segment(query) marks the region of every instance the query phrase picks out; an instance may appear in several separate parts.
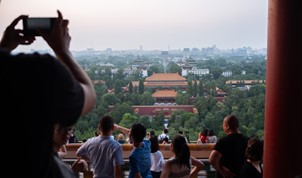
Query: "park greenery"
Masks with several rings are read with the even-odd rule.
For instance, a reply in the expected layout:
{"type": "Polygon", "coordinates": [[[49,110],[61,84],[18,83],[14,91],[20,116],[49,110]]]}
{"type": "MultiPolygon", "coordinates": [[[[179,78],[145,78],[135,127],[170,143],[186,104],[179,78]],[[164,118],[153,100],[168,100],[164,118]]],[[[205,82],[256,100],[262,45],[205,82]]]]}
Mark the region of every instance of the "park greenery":
{"type": "MultiPolygon", "coordinates": [[[[224,135],[222,128],[222,122],[224,117],[231,113],[237,115],[240,119],[240,131],[247,136],[255,136],[264,137],[265,84],[253,83],[249,89],[243,90],[244,84],[238,83],[234,86],[225,83],[228,80],[265,80],[266,68],[266,63],[265,56],[257,55],[247,57],[225,56],[212,57],[206,60],[196,60],[196,67],[209,69],[209,74],[200,76],[190,74],[186,77],[188,84],[187,91],[174,88],[177,92],[176,103],[180,105],[194,105],[198,112],[194,113],[181,111],[174,111],[169,119],[169,134],[171,137],[181,130],[186,134],[190,141],[196,141],[199,133],[205,128],[214,130],[219,139],[224,135]],[[217,101],[216,86],[227,93],[223,101],[217,101]],[[221,75],[223,71],[232,71],[232,76],[226,77],[221,75]]],[[[94,136],[94,132],[97,130],[99,118],[104,115],[110,115],[114,118],[116,123],[129,128],[134,123],[139,122],[144,124],[148,131],[153,130],[158,135],[163,131],[165,119],[163,113],[159,113],[153,117],[136,115],[132,108],[133,105],[154,105],[155,101],[152,97],[153,89],[144,88],[143,82],[145,78],[138,71],[130,75],[125,75],[123,71],[127,67],[132,64],[136,56],[132,55],[120,56],[100,56],[94,57],[87,57],[83,56],[79,58],[79,62],[85,69],[87,73],[92,80],[101,80],[105,82],[95,84],[95,89],[97,96],[97,103],[94,110],[88,114],[81,116],[74,127],[75,133],[79,140],[84,140],[94,136]],[[118,67],[117,72],[113,73],[110,67],[96,65],[100,62],[104,63],[109,62],[118,67]],[[139,86],[133,86],[131,81],[139,81],[139,86]],[[115,93],[109,93],[107,89],[114,89],[115,93]],[[110,105],[115,109],[109,112],[110,105]],[[128,91],[123,90],[127,85],[128,91]]],[[[159,73],[163,73],[165,68],[160,57],[146,55],[141,57],[144,61],[148,61],[152,64],[148,69],[148,77],[154,72],[159,73]]],[[[166,73],[181,73],[181,69],[174,61],[169,61],[166,67],[166,73]]]]}

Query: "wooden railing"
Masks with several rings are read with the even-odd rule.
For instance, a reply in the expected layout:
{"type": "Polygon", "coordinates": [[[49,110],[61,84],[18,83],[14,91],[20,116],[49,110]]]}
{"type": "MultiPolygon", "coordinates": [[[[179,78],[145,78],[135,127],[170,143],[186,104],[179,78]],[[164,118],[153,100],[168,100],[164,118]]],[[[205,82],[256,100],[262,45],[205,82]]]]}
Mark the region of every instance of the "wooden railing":
{"type": "MultiPolygon", "coordinates": [[[[188,145],[190,149],[191,156],[192,156],[204,162],[206,166],[204,170],[205,174],[209,177],[213,176],[214,173],[208,161],[209,156],[215,144],[188,144],[188,145]]],[[[64,162],[70,163],[74,162],[77,158],[76,153],[77,149],[81,146],[81,143],[75,143],[71,144],[67,144],[66,146],[67,150],[67,154],[63,159],[64,162]]],[[[173,155],[172,150],[171,152],[170,144],[160,144],[159,147],[165,159],[170,159],[173,155]]],[[[133,145],[131,144],[122,144],[123,156],[124,159],[127,165],[124,167],[128,167],[128,163],[127,162],[132,149],[133,149],[133,145]]],[[[93,175],[92,174],[91,172],[85,172],[84,174],[84,178],[89,178],[93,175]]]]}

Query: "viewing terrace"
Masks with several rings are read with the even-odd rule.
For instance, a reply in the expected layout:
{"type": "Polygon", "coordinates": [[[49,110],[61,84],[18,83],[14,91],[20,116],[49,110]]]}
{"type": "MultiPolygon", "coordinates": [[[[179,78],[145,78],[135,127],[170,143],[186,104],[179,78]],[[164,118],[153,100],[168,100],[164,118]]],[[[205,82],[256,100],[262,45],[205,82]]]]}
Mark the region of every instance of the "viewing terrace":
{"type": "MultiPolygon", "coordinates": [[[[210,178],[215,176],[215,171],[211,166],[209,163],[208,159],[211,152],[214,147],[215,144],[197,144],[192,143],[188,144],[188,145],[190,149],[191,155],[192,156],[198,159],[204,163],[205,164],[205,168],[199,172],[198,178],[210,178]]],[[[67,144],[66,146],[67,150],[67,154],[63,159],[63,161],[69,164],[72,164],[77,158],[76,153],[77,149],[81,146],[81,143],[76,143],[72,144],[67,144]]],[[[124,177],[128,177],[129,169],[129,157],[130,153],[133,148],[133,144],[122,144],[123,154],[125,164],[123,168],[124,173],[124,177]]],[[[170,148],[170,144],[160,144],[159,146],[162,153],[165,159],[170,159],[173,155],[173,154],[170,148]]],[[[83,178],[92,178],[92,173],[93,172],[89,171],[83,173],[83,178]]]]}

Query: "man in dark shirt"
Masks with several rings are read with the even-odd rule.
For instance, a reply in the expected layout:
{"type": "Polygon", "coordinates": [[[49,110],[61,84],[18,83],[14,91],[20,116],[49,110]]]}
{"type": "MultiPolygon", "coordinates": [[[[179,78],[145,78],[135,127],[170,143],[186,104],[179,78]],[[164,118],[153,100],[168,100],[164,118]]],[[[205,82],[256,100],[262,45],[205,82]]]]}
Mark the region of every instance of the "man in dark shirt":
{"type": "Polygon", "coordinates": [[[245,160],[245,152],[247,144],[248,138],[240,133],[239,128],[239,121],[237,117],[233,115],[229,115],[224,118],[223,125],[223,130],[228,135],[220,139],[219,139],[210,155],[209,160],[211,164],[216,170],[216,178],[239,178],[240,169],[243,164],[245,160]]]}
{"type": "Polygon", "coordinates": [[[17,24],[28,17],[24,15],[19,16],[5,30],[0,43],[0,81],[1,85],[0,90],[1,113],[6,122],[6,126],[19,133],[18,140],[10,138],[1,140],[12,149],[22,148],[10,155],[10,160],[20,164],[17,165],[29,166],[29,159],[31,159],[31,168],[29,167],[26,172],[18,171],[14,171],[14,176],[19,177],[40,177],[38,178],[58,177],[58,165],[55,163],[52,146],[53,142],[53,130],[54,123],[59,123],[63,126],[73,125],[81,115],[88,113],[93,109],[96,101],[93,84],[87,75],[73,57],[69,49],[70,42],[71,38],[68,32],[68,20],[63,19],[62,15],[58,10],[58,17],[50,33],[39,31],[42,37],[54,52],[56,57],[46,54],[42,55],[37,53],[29,54],[13,54],[10,52],[20,45],[29,45],[35,41],[35,36],[26,36],[21,29],[15,29],[17,24]]]}

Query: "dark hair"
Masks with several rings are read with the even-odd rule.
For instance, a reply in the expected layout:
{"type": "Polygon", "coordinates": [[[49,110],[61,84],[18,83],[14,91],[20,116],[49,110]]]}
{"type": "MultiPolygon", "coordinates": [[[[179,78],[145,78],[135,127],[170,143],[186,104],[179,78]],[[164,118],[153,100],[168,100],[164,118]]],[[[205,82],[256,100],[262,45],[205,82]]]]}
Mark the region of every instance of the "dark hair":
{"type": "Polygon", "coordinates": [[[109,132],[114,125],[114,122],[112,117],[110,116],[105,116],[101,117],[101,118],[99,122],[99,126],[102,132],[107,133],[109,132]]]}
{"type": "Polygon", "coordinates": [[[213,129],[209,130],[209,136],[214,136],[215,134],[213,129]]]}
{"type": "Polygon", "coordinates": [[[203,129],[202,134],[204,136],[208,136],[208,129],[204,128],[206,129],[203,129]]]}
{"type": "Polygon", "coordinates": [[[246,158],[251,160],[252,161],[261,161],[263,156],[263,141],[255,137],[248,139],[248,144],[246,150],[246,158]]]}
{"type": "Polygon", "coordinates": [[[146,128],[140,123],[135,123],[137,124],[133,124],[131,128],[131,132],[130,133],[133,139],[137,142],[142,142],[146,135],[146,128]]]}
{"type": "Polygon", "coordinates": [[[234,115],[229,115],[225,118],[227,118],[227,123],[229,126],[229,127],[232,131],[236,131],[239,127],[239,121],[238,117],[237,117],[234,115]]]}
{"type": "Polygon", "coordinates": [[[156,133],[152,130],[151,132],[150,130],[150,136],[154,136],[155,134],[156,133]]]}
{"type": "Polygon", "coordinates": [[[183,132],[184,131],[179,130],[178,133],[179,134],[181,134],[182,136],[183,132]]]}
{"type": "Polygon", "coordinates": [[[166,135],[168,133],[168,129],[166,128],[163,130],[166,135]]]}
{"type": "Polygon", "coordinates": [[[184,137],[180,135],[175,135],[172,141],[173,149],[173,151],[175,155],[175,157],[179,164],[181,164],[186,165],[189,169],[190,167],[190,151],[188,146],[184,137]]]}
{"type": "Polygon", "coordinates": [[[151,136],[149,140],[150,140],[151,144],[151,153],[157,152],[159,149],[159,144],[158,139],[156,135],[152,135],[154,136],[151,136]]]}
{"type": "Polygon", "coordinates": [[[95,137],[96,136],[100,136],[98,135],[100,134],[98,130],[94,132],[95,137]]]}

